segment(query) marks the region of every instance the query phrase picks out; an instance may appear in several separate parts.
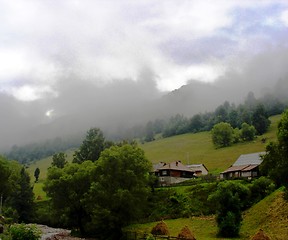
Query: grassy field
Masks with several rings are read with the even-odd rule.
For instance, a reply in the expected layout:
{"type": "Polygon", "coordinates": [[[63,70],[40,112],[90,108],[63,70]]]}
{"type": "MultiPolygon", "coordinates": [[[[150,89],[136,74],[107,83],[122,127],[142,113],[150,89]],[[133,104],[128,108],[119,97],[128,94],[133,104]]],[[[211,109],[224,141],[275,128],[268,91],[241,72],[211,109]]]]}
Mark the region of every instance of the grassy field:
{"type": "MultiPolygon", "coordinates": [[[[232,238],[238,240],[247,240],[252,238],[256,234],[259,229],[263,229],[266,234],[273,240],[286,240],[288,235],[288,203],[283,200],[283,190],[278,190],[273,193],[258,203],[243,214],[243,220],[240,232],[240,238],[232,238]]],[[[170,236],[177,236],[183,227],[186,226],[190,229],[195,236],[197,240],[220,240],[225,239],[217,237],[217,225],[214,216],[210,216],[206,217],[197,217],[166,220],[165,221],[168,227],[170,236]]],[[[131,232],[137,232],[140,236],[145,233],[150,233],[152,229],[158,222],[150,222],[152,223],[140,224],[135,224],[125,228],[124,231],[131,232]]],[[[230,238],[224,238],[227,240],[233,240],[230,238]]]]}
{"type": "MultiPolygon", "coordinates": [[[[215,239],[221,240],[221,238],[216,238],[217,230],[217,226],[214,217],[195,217],[191,218],[186,218],[166,220],[164,221],[167,225],[169,230],[169,235],[172,236],[177,237],[183,227],[186,226],[190,229],[195,236],[197,240],[217,240],[215,239]]],[[[145,233],[150,233],[152,229],[157,223],[158,222],[150,222],[152,223],[142,224],[138,224],[132,225],[126,228],[125,227],[125,231],[135,232],[136,231],[139,235],[140,236],[145,233]]],[[[229,237],[224,239],[229,240],[229,237]]],[[[235,240],[241,238],[234,238],[235,240]]]]}
{"type": "Polygon", "coordinates": [[[254,206],[246,212],[244,214],[244,219],[243,224],[241,230],[242,234],[248,236],[254,233],[256,230],[263,229],[268,236],[273,240],[284,240],[288,239],[288,203],[283,198],[283,194],[284,196],[283,190],[277,190],[272,194],[267,197],[254,206]]]}
{"type": "Polygon", "coordinates": [[[262,136],[256,138],[253,142],[249,142],[236,144],[230,147],[215,149],[211,139],[211,134],[208,132],[204,132],[193,134],[185,134],[162,139],[139,145],[144,150],[147,157],[152,163],[165,162],[170,162],[180,160],[185,164],[194,164],[203,163],[208,169],[210,173],[217,174],[224,170],[234,163],[238,157],[242,154],[264,151],[267,143],[276,140],[277,125],[281,116],[279,115],[271,117],[271,125],[268,132],[262,136]],[[262,143],[262,138],[266,138],[266,143],[262,143]]]}

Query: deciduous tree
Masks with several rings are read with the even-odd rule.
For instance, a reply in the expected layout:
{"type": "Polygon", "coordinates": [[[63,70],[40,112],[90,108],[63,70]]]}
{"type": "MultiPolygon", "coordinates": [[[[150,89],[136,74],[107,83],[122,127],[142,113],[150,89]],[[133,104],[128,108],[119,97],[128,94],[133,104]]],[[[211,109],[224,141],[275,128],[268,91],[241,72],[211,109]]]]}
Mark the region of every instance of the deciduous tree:
{"type": "Polygon", "coordinates": [[[120,146],[114,146],[103,151],[100,158],[97,162],[97,180],[92,185],[87,196],[86,203],[86,207],[91,214],[92,222],[96,232],[108,233],[109,236],[113,235],[113,239],[120,239],[119,236],[121,233],[121,228],[129,223],[133,220],[138,219],[143,214],[149,191],[149,172],[151,169],[151,164],[145,157],[143,150],[134,145],[127,144],[120,146]]]}
{"type": "Polygon", "coordinates": [[[226,147],[231,145],[233,141],[233,129],[229,123],[219,122],[221,123],[216,124],[211,131],[212,135],[212,140],[215,146],[218,147],[226,147]]]}
{"type": "Polygon", "coordinates": [[[263,161],[260,166],[260,169],[262,173],[270,177],[276,182],[278,186],[283,184],[288,190],[288,181],[287,177],[288,165],[288,109],[282,115],[281,119],[278,126],[278,130],[277,134],[278,142],[271,142],[266,148],[266,153],[263,157],[263,161]]]}
{"type": "Polygon", "coordinates": [[[52,162],[51,165],[56,167],[59,168],[64,168],[64,166],[68,163],[66,159],[67,155],[65,153],[61,152],[59,153],[54,154],[52,158],[52,162]]]}
{"type": "Polygon", "coordinates": [[[246,123],[243,123],[241,126],[241,137],[243,141],[252,141],[255,137],[256,131],[255,127],[246,123]]]}
{"type": "Polygon", "coordinates": [[[249,189],[245,186],[238,182],[234,181],[224,181],[219,184],[216,191],[209,196],[209,201],[216,203],[217,214],[216,219],[218,227],[218,235],[222,237],[237,237],[239,234],[242,219],[241,212],[245,207],[246,205],[245,199],[248,199],[249,189]]]}

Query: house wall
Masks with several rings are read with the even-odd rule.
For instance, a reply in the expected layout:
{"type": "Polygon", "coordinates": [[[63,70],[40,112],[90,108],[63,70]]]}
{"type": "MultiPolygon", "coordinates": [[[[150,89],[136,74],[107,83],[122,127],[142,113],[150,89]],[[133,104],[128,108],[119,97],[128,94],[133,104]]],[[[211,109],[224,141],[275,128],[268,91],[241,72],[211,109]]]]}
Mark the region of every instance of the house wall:
{"type": "Polygon", "coordinates": [[[242,172],[241,175],[243,177],[251,177],[252,176],[252,172],[250,171],[246,171],[248,172],[242,172]]]}
{"type": "Polygon", "coordinates": [[[162,176],[159,178],[159,182],[160,186],[168,186],[179,183],[189,180],[190,178],[175,177],[167,176],[162,176]]]}
{"type": "Polygon", "coordinates": [[[171,177],[177,177],[175,178],[180,177],[181,177],[181,172],[179,171],[171,171],[170,174],[171,177]]]}

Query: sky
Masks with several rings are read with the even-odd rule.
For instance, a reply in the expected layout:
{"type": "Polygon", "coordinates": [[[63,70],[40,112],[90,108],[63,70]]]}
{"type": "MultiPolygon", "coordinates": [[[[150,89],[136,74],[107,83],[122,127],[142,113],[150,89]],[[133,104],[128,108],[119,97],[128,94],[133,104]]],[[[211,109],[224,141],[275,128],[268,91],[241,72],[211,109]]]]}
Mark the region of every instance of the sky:
{"type": "MultiPolygon", "coordinates": [[[[2,119],[0,134],[8,136],[11,129],[16,129],[14,140],[18,133],[24,135],[23,128],[29,129],[46,123],[57,117],[70,115],[87,106],[92,98],[94,110],[96,105],[100,108],[106,102],[105,108],[110,107],[116,102],[126,105],[139,104],[141,99],[157,97],[165,92],[177,89],[193,80],[208,83],[216,83],[231,76],[231,71],[238,74],[249,70],[249,64],[256,68],[260,63],[257,74],[265,77],[271,73],[260,64],[271,57],[280,56],[272,71],[276,79],[288,73],[283,62],[288,57],[288,0],[167,0],[163,1],[147,0],[61,0],[49,0],[45,1],[35,0],[0,0],[0,107],[2,119]]],[[[105,114],[111,115],[107,110],[105,114]]]]}

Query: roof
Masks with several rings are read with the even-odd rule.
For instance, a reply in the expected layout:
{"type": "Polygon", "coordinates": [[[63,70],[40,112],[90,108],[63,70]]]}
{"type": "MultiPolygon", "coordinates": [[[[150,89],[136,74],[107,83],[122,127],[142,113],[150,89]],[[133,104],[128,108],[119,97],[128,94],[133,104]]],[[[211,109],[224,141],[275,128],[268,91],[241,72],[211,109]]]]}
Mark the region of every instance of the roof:
{"type": "Polygon", "coordinates": [[[240,172],[250,171],[254,169],[260,165],[258,164],[252,164],[254,165],[249,164],[248,165],[234,166],[232,166],[223,172],[222,171],[222,175],[224,173],[235,172],[242,171],[240,172]]]}
{"type": "Polygon", "coordinates": [[[190,172],[195,172],[189,168],[181,163],[181,161],[174,161],[176,162],[170,162],[172,163],[163,164],[165,165],[161,167],[157,170],[176,170],[190,172]]]}
{"type": "Polygon", "coordinates": [[[262,161],[261,157],[260,156],[265,154],[265,152],[256,152],[258,153],[246,154],[240,155],[240,156],[232,166],[236,166],[251,165],[260,165],[262,161]]]}
{"type": "Polygon", "coordinates": [[[159,168],[163,167],[165,164],[164,162],[160,162],[156,164],[153,164],[153,171],[156,172],[160,169],[159,168]]]}
{"type": "Polygon", "coordinates": [[[256,165],[250,165],[244,169],[241,170],[243,171],[250,171],[254,169],[259,166],[258,164],[256,165]]]}
{"type": "Polygon", "coordinates": [[[208,172],[208,170],[204,164],[189,164],[191,165],[186,165],[188,168],[193,169],[201,169],[199,168],[204,167],[208,172]]]}

